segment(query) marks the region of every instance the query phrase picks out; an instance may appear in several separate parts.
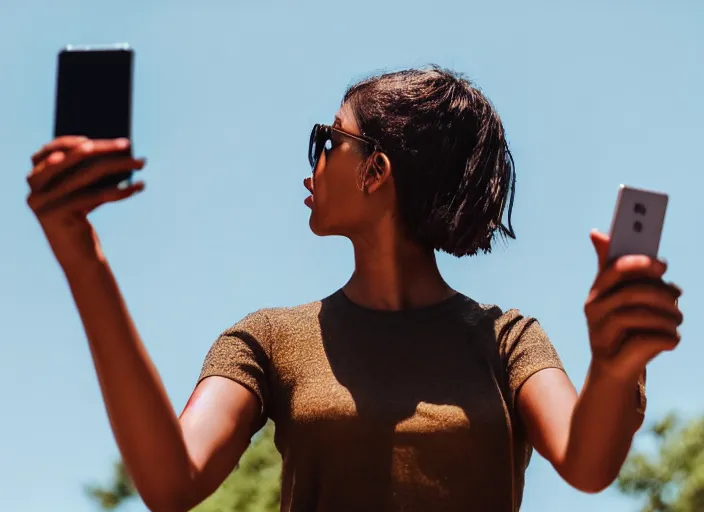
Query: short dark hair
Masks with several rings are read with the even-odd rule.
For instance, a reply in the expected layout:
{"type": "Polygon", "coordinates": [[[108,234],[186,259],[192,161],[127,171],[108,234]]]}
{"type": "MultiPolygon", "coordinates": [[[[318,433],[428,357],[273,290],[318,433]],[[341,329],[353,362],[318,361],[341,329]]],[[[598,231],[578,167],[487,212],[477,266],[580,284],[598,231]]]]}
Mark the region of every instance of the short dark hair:
{"type": "Polygon", "coordinates": [[[458,256],[473,255],[480,251],[490,252],[496,234],[515,238],[510,220],[515,182],[513,159],[508,147],[502,122],[492,104],[469,80],[454,72],[435,66],[423,69],[414,69],[382,74],[364,80],[350,87],[345,94],[343,103],[348,102],[364,135],[376,140],[391,162],[401,220],[410,237],[423,246],[458,256]],[[501,223],[506,202],[509,207],[508,229],[501,223]]]}

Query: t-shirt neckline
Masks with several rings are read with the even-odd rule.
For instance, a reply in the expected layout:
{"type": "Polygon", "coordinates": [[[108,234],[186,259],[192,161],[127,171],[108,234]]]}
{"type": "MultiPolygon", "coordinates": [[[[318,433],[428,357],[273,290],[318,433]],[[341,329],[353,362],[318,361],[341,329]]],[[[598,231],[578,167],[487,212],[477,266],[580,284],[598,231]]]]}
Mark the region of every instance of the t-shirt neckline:
{"type": "Polygon", "coordinates": [[[466,296],[459,292],[454,293],[452,296],[435,303],[420,307],[405,308],[397,310],[387,310],[370,308],[360,305],[352,301],[346,294],[341,287],[330,298],[340,306],[353,313],[383,319],[388,319],[411,318],[418,319],[436,315],[443,312],[452,310],[458,305],[467,300],[466,296]]]}

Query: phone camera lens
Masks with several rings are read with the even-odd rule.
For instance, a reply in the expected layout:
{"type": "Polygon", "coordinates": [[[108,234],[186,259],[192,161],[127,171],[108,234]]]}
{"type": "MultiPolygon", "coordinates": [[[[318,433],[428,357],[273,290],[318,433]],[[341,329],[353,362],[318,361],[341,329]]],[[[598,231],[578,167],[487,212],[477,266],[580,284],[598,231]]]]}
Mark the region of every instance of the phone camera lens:
{"type": "Polygon", "coordinates": [[[643,225],[640,221],[636,221],[633,225],[633,229],[636,233],[640,233],[643,229],[643,225]]]}
{"type": "Polygon", "coordinates": [[[637,214],[641,215],[645,215],[647,212],[647,210],[644,204],[640,203],[635,203],[634,208],[634,212],[637,214]]]}

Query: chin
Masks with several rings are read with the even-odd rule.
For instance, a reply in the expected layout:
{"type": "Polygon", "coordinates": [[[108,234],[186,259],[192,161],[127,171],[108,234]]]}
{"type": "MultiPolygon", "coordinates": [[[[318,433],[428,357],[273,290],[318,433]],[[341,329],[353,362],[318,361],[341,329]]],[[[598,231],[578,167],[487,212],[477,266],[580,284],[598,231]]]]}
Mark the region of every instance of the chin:
{"type": "Polygon", "coordinates": [[[317,236],[327,236],[330,234],[327,230],[320,228],[322,227],[315,222],[314,222],[312,218],[309,222],[309,226],[312,233],[317,236]]]}
{"type": "Polygon", "coordinates": [[[315,214],[311,214],[309,221],[309,225],[311,232],[317,236],[323,237],[326,236],[330,236],[338,234],[337,231],[330,226],[325,225],[315,214]]]}

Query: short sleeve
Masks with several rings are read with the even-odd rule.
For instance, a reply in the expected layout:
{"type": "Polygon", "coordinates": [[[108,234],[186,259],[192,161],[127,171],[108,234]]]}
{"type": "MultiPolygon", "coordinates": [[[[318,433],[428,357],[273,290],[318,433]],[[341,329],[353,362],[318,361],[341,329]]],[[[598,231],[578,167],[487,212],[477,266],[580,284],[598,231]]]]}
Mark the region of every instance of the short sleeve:
{"type": "Polygon", "coordinates": [[[251,314],[221,334],[212,345],[205,358],[198,382],[210,376],[221,376],[232,380],[246,387],[256,395],[260,403],[261,425],[265,422],[269,408],[270,394],[269,377],[271,342],[270,337],[271,331],[269,319],[264,311],[260,311],[251,314]]]}
{"type": "Polygon", "coordinates": [[[515,399],[517,393],[525,382],[534,374],[544,369],[553,368],[565,371],[562,363],[554,347],[543,329],[535,318],[523,316],[518,310],[512,309],[500,316],[495,323],[496,335],[499,345],[500,354],[505,367],[512,396],[515,399]]]}

